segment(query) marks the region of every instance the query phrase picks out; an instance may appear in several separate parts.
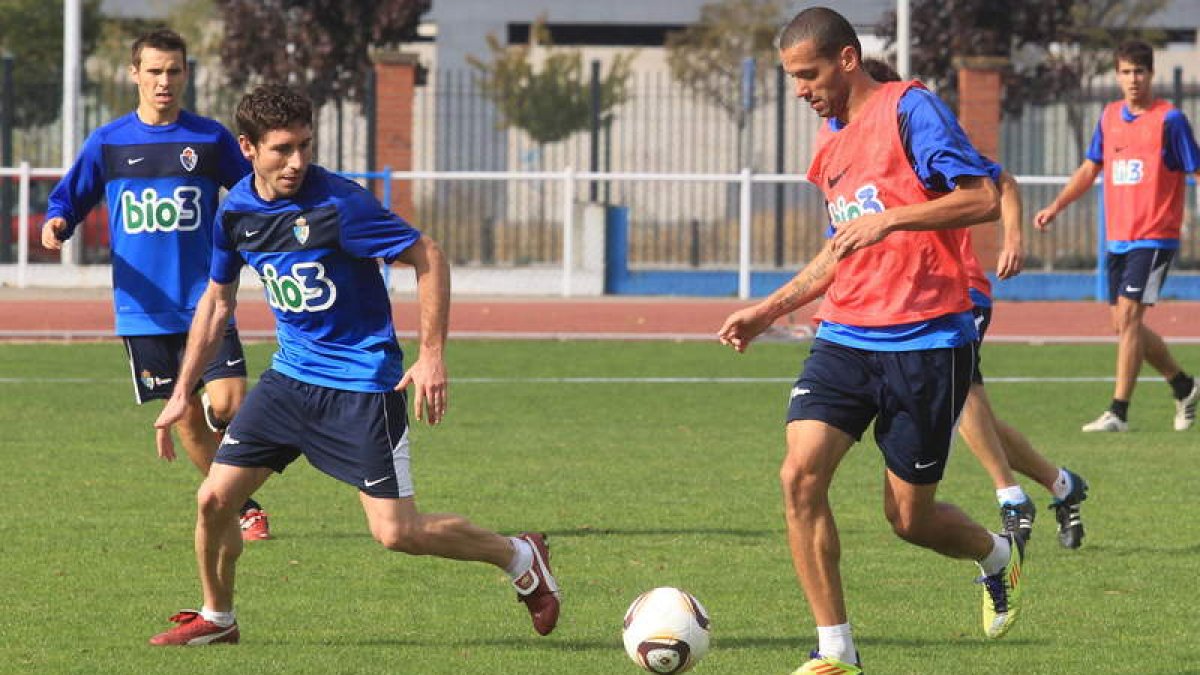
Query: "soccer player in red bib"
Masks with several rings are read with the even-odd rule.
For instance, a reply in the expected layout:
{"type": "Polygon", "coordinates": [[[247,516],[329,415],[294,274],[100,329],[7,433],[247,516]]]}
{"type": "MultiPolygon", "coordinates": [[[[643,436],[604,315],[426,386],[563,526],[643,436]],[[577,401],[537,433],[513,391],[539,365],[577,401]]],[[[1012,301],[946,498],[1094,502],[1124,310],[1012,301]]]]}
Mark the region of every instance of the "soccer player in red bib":
{"type": "Polygon", "coordinates": [[[796,673],[860,673],[861,665],[847,613],[839,566],[841,550],[827,491],[839,462],[872,423],[886,463],[884,510],[897,536],[946,556],[977,561],[982,572],[984,631],[990,637],[1002,637],[1019,613],[1023,541],[1014,535],[989,532],[956,507],[936,499],[957,420],[971,383],[976,335],[958,229],[995,219],[999,210],[998,191],[983,160],[944,104],[917,82],[878,83],[861,66],[861,45],[849,21],[829,8],[805,9],[785,26],[777,40],[782,67],[794,82],[795,90],[828,124],[808,172],[808,179],[823,191],[835,232],[825,248],[788,283],[757,304],[730,315],[718,331],[720,341],[741,352],[776,319],[825,295],[817,315],[821,322],[804,368],[791,393],[786,434],[788,451],[780,472],[793,565],[817,623],[818,647],[796,673]]]}
{"type": "Polygon", "coordinates": [[[1200,151],[1186,116],[1166,101],[1153,97],[1153,49],[1141,40],[1121,43],[1115,53],[1116,76],[1124,97],[1105,106],[1084,161],[1052,202],[1035,215],[1035,226],[1045,230],[1061,211],[1088,191],[1103,169],[1108,288],[1112,325],[1119,338],[1114,392],[1110,406],[1095,420],[1082,426],[1084,432],[1127,432],[1129,407],[1143,359],[1165,378],[1175,398],[1174,430],[1183,431],[1193,426],[1200,390],[1194,378],[1182,370],[1161,337],[1144,323],[1144,312],[1158,300],[1179,243],[1185,191],[1185,174],[1200,174],[1200,151]]]}

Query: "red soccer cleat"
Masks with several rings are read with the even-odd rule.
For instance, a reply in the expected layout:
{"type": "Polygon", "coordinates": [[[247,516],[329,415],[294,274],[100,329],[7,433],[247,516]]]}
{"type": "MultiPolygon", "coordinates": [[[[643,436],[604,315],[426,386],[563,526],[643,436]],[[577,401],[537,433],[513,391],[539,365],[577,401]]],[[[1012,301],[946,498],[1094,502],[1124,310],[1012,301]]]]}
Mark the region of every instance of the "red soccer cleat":
{"type": "Polygon", "coordinates": [[[512,582],[518,594],[518,600],[526,605],[531,617],[535,631],[541,635],[546,635],[553,631],[558,620],[560,605],[558,586],[550,568],[548,547],[545,541],[545,535],[536,533],[523,533],[517,536],[529,543],[532,547],[533,557],[531,568],[512,582]]]}
{"type": "Polygon", "coordinates": [[[241,513],[240,518],[241,536],[244,541],[266,540],[271,538],[268,520],[266,512],[260,509],[255,508],[251,508],[241,513]]]}
{"type": "Polygon", "coordinates": [[[178,625],[151,638],[149,644],[157,646],[196,646],[212,644],[235,644],[239,642],[240,636],[237,622],[225,628],[205,620],[197,610],[183,610],[169,618],[178,625]]]}

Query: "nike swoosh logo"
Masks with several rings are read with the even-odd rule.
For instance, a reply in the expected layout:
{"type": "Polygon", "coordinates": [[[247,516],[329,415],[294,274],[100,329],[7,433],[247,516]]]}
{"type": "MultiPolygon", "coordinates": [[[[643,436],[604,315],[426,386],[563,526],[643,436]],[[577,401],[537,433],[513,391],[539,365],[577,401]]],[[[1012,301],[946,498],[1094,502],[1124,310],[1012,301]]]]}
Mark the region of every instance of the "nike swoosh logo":
{"type": "Polygon", "coordinates": [[[244,362],[246,360],[243,358],[239,359],[233,360],[226,360],[225,365],[228,367],[233,367],[244,362]]]}
{"type": "Polygon", "coordinates": [[[155,386],[161,386],[169,384],[173,382],[173,378],[154,378],[154,382],[155,386]]]}
{"type": "Polygon", "coordinates": [[[923,469],[928,468],[938,463],[937,460],[926,463],[916,462],[914,465],[916,469],[923,469]]]}
{"type": "Polygon", "coordinates": [[[137,164],[141,162],[146,158],[142,157],[139,157],[137,158],[129,158],[127,161],[128,165],[133,165],[137,164]]]}
{"type": "Polygon", "coordinates": [[[827,182],[830,189],[834,188],[836,185],[846,173],[850,167],[847,167],[840,172],[836,175],[829,178],[827,182]]]}
{"type": "Polygon", "coordinates": [[[1128,146],[1117,146],[1115,147],[1114,148],[1114,153],[1119,153],[1123,152],[1126,148],[1128,146]]]}
{"type": "Polygon", "coordinates": [[[1136,287],[1128,286],[1125,288],[1125,292],[1132,293],[1139,292],[1143,289],[1140,287],[1136,287]]]}
{"type": "Polygon", "coordinates": [[[388,476],[375,480],[370,480],[364,479],[363,483],[367,487],[371,487],[391,479],[393,476],[388,476]]]}
{"type": "Polygon", "coordinates": [[[252,237],[259,233],[262,230],[255,230],[251,231],[246,231],[245,233],[245,237],[248,238],[252,237]]]}
{"type": "Polygon", "coordinates": [[[794,398],[798,396],[802,396],[811,393],[811,389],[795,387],[792,388],[790,398],[794,398]]]}

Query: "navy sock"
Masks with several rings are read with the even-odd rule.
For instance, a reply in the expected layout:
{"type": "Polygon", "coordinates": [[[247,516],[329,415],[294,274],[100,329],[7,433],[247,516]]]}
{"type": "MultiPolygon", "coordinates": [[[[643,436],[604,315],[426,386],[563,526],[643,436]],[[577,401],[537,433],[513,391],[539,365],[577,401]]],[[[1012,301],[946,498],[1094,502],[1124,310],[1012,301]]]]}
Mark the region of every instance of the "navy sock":
{"type": "Polygon", "coordinates": [[[1110,405],[1110,411],[1120,419],[1123,421],[1127,421],[1130,402],[1113,399],[1110,405]]]}
{"type": "Polygon", "coordinates": [[[1187,397],[1191,392],[1194,386],[1195,382],[1193,378],[1181,370],[1177,375],[1172,378],[1169,383],[1173,391],[1174,396],[1177,400],[1181,400],[1187,397]]]}

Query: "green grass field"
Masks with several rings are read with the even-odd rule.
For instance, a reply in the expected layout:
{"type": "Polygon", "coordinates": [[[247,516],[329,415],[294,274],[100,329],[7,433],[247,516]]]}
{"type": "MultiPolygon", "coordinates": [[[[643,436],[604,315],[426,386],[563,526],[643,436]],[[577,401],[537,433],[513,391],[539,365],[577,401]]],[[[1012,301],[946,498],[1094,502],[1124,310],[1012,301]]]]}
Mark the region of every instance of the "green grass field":
{"type": "MultiPolygon", "coordinates": [[[[619,645],[623,610],[640,591],[659,585],[682,585],[704,601],[714,620],[713,649],[695,673],[790,673],[815,644],[815,631],[787,557],[777,480],[786,397],[808,346],[764,343],[740,357],[712,343],[458,342],[450,349],[451,411],[444,426],[414,430],[414,462],[419,504],[424,510],[455,511],[502,533],[537,527],[549,533],[564,600],[562,620],[552,637],[537,637],[501,573],[487,566],[389,554],[370,539],[353,490],[298,462],[260,491],[278,539],[249,545],[239,567],[240,646],[182,650],[145,646],[173,612],[200,602],[191,547],[196,472],[182,461],[170,466],[155,459],[150,424],[159,406],[134,407],[123,350],[117,343],[0,346],[0,672],[103,673],[635,673],[619,645]],[[654,382],[644,378],[698,378],[692,381],[654,382]]],[[[1102,410],[1111,392],[1109,381],[1054,381],[1111,376],[1114,347],[991,345],[984,356],[988,376],[1037,378],[1030,382],[993,382],[988,389],[1000,415],[1026,432],[1045,454],[1085,475],[1093,487],[1083,512],[1088,534],[1082,550],[1059,548],[1045,490],[1026,483],[1041,508],[1028,558],[1025,614],[1005,639],[991,642],[981,635],[976,567],[906,545],[892,535],[881,509],[882,460],[870,440],[855,447],[833,486],[851,616],[868,673],[1197,673],[1195,573],[1200,545],[1194,485],[1199,432],[1170,432],[1172,405],[1165,385],[1142,383],[1132,409],[1133,434],[1084,436],[1077,428],[1102,410]]],[[[990,482],[960,444],[940,493],[992,528],[999,522],[990,482]]],[[[272,345],[251,345],[248,354],[255,373],[267,364],[272,345]]],[[[1185,364],[1200,364],[1200,346],[1181,346],[1176,353],[1185,364]]]]}

